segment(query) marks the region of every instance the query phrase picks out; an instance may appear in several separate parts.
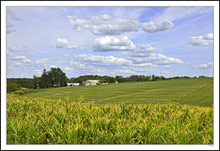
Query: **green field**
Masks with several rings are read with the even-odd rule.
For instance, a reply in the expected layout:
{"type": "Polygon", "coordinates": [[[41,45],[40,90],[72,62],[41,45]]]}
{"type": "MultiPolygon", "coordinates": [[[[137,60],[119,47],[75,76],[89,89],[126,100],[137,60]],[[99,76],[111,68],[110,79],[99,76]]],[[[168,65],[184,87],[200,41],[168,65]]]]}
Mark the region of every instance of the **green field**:
{"type": "Polygon", "coordinates": [[[54,100],[22,97],[19,97],[8,95],[7,106],[7,144],[213,144],[213,106],[203,107],[189,105],[167,104],[152,105],[148,104],[131,104],[127,105],[123,104],[111,104],[103,105],[88,103],[77,103],[69,101],[54,100]]]}
{"type": "Polygon", "coordinates": [[[88,87],[83,86],[77,87],[48,88],[36,90],[30,93],[24,95],[28,97],[33,97],[51,99],[59,99],[63,100],[67,97],[72,101],[78,101],[79,99],[85,102],[89,102],[93,101],[100,104],[114,103],[120,103],[145,104],[153,103],[154,104],[170,103],[189,104],[204,106],[213,104],[213,78],[196,78],[194,79],[178,79],[158,81],[146,82],[133,82],[113,84],[92,86],[88,87]]]}
{"type": "Polygon", "coordinates": [[[213,78],[196,78],[194,79],[178,79],[150,82],[136,82],[113,84],[92,86],[88,87],[69,87],[40,89],[32,91],[23,95],[19,95],[11,93],[7,94],[7,144],[213,144],[213,78]]]}

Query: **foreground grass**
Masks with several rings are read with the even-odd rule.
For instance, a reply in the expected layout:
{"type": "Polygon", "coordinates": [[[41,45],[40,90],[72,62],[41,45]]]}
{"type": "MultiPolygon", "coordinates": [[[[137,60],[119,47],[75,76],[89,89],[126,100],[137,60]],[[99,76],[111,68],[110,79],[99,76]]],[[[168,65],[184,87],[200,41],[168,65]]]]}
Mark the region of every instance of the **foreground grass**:
{"type": "Polygon", "coordinates": [[[23,97],[8,95],[7,98],[7,144],[213,144],[213,106],[205,107],[174,104],[152,104],[138,105],[132,104],[128,105],[124,104],[112,104],[100,105],[91,103],[75,102],[70,101],[67,97],[65,101],[23,97]]]}
{"type": "Polygon", "coordinates": [[[78,101],[78,98],[82,97],[84,101],[89,102],[94,101],[95,104],[109,104],[107,103],[116,104],[124,103],[129,104],[165,104],[170,103],[189,104],[203,106],[211,106],[213,103],[213,78],[197,78],[193,79],[178,79],[158,81],[142,82],[132,82],[113,84],[102,85],[86,87],[85,86],[75,87],[71,87],[51,88],[35,90],[33,92],[25,94],[24,96],[48,99],[56,99],[64,100],[67,95],[71,101],[78,101]]]}

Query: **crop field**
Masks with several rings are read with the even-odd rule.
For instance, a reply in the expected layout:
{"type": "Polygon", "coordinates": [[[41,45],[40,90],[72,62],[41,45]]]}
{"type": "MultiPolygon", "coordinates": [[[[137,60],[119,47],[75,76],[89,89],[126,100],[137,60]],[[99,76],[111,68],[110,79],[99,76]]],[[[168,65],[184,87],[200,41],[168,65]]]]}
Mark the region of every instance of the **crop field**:
{"type": "Polygon", "coordinates": [[[89,103],[82,103],[80,100],[78,103],[67,100],[55,100],[35,98],[19,97],[8,94],[7,103],[7,144],[213,144],[213,106],[201,107],[192,105],[166,104],[108,104],[104,105],[89,103]]]}
{"type": "Polygon", "coordinates": [[[211,105],[213,104],[213,78],[199,78],[197,79],[178,79],[158,81],[148,82],[133,82],[113,84],[92,86],[87,87],[83,86],[75,87],[48,88],[43,89],[35,90],[31,93],[28,93],[23,96],[51,99],[59,99],[63,100],[67,97],[72,101],[78,101],[79,98],[85,102],[89,102],[94,101],[94,103],[103,104],[111,103],[112,104],[120,103],[145,104],[150,104],[148,103],[157,104],[170,103],[189,104],[202,106],[211,105]]]}
{"type": "Polygon", "coordinates": [[[51,88],[35,90],[29,93],[23,95],[19,95],[11,93],[7,94],[7,144],[213,144],[213,79],[209,78],[200,78],[196,79],[180,79],[149,82],[136,82],[113,84],[84,87],[73,87],[51,88]]]}

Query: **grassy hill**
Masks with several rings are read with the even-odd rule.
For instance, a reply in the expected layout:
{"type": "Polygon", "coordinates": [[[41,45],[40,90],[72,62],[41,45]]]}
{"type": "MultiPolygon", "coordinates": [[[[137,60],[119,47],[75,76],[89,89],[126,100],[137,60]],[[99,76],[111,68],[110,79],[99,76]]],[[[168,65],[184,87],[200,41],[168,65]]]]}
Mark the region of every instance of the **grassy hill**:
{"type": "Polygon", "coordinates": [[[202,106],[213,105],[213,78],[195,78],[191,79],[185,78],[187,79],[176,79],[159,81],[143,82],[133,82],[113,84],[92,86],[88,87],[83,86],[77,87],[70,87],[50,88],[34,90],[33,92],[25,94],[24,96],[51,99],[59,99],[63,100],[67,99],[70,101],[76,101],[89,102],[93,101],[98,104],[106,104],[111,103],[115,104],[125,102],[123,103],[142,104],[148,104],[150,103],[155,104],[174,103],[185,104],[189,104],[202,106]]]}
{"type": "Polygon", "coordinates": [[[194,79],[178,79],[150,82],[137,82],[114,84],[103,85],[87,87],[82,86],[78,87],[70,87],[39,89],[25,94],[21,96],[11,93],[7,93],[7,144],[213,144],[213,78],[194,79]]]}

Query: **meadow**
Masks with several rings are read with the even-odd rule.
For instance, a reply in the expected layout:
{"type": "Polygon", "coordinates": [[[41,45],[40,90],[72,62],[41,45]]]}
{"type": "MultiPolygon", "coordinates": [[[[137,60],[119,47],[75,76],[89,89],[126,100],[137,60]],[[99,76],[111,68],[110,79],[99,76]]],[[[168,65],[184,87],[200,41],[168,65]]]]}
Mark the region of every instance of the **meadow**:
{"type": "Polygon", "coordinates": [[[180,79],[150,82],[137,82],[103,85],[87,87],[74,87],[39,89],[23,95],[7,94],[7,144],[213,144],[213,80],[209,78],[197,79],[180,79]]]}
{"type": "Polygon", "coordinates": [[[141,82],[132,82],[113,84],[101,85],[85,87],[86,86],[72,87],[46,88],[35,90],[33,92],[25,94],[24,96],[31,97],[51,99],[58,99],[64,100],[66,96],[72,101],[76,101],[80,98],[85,102],[89,102],[93,101],[97,104],[104,104],[108,103],[115,104],[123,103],[140,104],[150,104],[148,103],[157,104],[170,103],[189,104],[202,106],[211,105],[213,104],[213,78],[194,78],[192,79],[176,79],[159,81],[141,82]]]}

